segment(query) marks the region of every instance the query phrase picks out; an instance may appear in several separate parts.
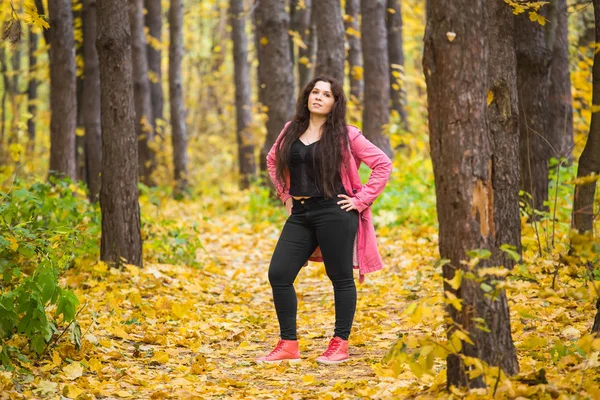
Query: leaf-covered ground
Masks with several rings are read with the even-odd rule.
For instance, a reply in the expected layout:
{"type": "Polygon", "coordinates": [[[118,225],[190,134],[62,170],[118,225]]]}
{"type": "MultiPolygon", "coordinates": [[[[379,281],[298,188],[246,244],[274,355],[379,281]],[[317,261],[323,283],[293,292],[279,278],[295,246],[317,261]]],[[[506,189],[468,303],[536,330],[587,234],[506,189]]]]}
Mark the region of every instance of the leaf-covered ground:
{"type": "MultiPolygon", "coordinates": [[[[278,338],[278,328],[267,278],[268,263],[283,221],[283,208],[269,218],[247,219],[251,206],[232,200],[213,207],[210,201],[181,203],[166,200],[161,206],[143,205],[159,222],[154,227],[176,226],[183,231],[192,225],[201,245],[196,248],[194,266],[179,266],[147,260],[144,268],[109,269],[105,264],[81,264],[65,273],[65,283],[75,290],[83,306],[78,318],[82,332],[82,347],[78,350],[66,334],[42,361],[22,362],[23,371],[0,372],[1,398],[177,398],[278,398],[301,399],[324,398],[432,398],[461,397],[461,392],[445,392],[444,362],[436,361],[431,375],[425,374],[418,378],[408,364],[384,365],[382,359],[399,334],[416,338],[428,335],[443,341],[442,316],[440,301],[442,281],[434,265],[438,257],[435,227],[379,227],[379,246],[388,267],[367,277],[367,281],[358,287],[358,306],[351,339],[351,361],[337,366],[320,366],[313,361],[326,347],[334,326],[333,291],[322,265],[314,262],[302,270],[295,284],[299,299],[298,325],[302,363],[295,365],[254,365],[253,359],[271,350],[278,338]],[[420,305],[409,314],[404,313],[414,301],[420,305]]],[[[514,280],[509,286],[513,332],[522,370],[519,380],[500,380],[497,390],[497,398],[600,398],[599,342],[589,343],[586,355],[576,351],[577,340],[588,330],[594,315],[592,283],[577,278],[577,271],[560,270],[553,291],[550,284],[555,271],[551,260],[535,258],[531,250],[529,269],[531,279],[514,280]],[[548,384],[527,383],[528,376],[537,376],[543,367],[548,384]]],[[[491,389],[470,392],[471,397],[491,397],[491,389]]],[[[17,337],[12,344],[25,348],[17,337]]],[[[533,238],[526,231],[525,243],[533,238]]]]}

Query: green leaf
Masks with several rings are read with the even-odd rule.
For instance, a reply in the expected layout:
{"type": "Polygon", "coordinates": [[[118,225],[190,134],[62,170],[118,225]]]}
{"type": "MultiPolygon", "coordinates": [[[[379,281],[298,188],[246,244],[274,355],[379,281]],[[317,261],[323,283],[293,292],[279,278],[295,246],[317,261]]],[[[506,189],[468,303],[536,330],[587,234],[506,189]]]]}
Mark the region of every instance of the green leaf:
{"type": "Polygon", "coordinates": [[[493,287],[488,284],[484,282],[485,283],[481,283],[480,287],[484,292],[488,293],[492,291],[493,289],[493,287]]]}

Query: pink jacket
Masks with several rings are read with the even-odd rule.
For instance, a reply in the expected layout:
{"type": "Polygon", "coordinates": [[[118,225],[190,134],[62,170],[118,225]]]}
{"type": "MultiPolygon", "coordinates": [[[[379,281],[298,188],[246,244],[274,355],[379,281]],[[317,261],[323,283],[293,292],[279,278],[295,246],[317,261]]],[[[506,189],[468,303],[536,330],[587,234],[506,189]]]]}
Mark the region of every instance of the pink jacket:
{"type": "MultiPolygon", "coordinates": [[[[359,268],[360,282],[364,280],[364,274],[382,269],[383,263],[378,251],[370,207],[379,194],[383,191],[391,173],[392,163],[387,155],[363,136],[361,131],[353,125],[347,125],[351,154],[346,152],[344,156],[344,163],[341,170],[342,183],[346,191],[353,200],[360,217],[355,245],[354,268],[359,268]],[[372,171],[366,185],[361,183],[358,171],[361,161],[365,163],[372,171]]],[[[290,183],[288,173],[285,185],[276,178],[275,154],[283,134],[290,123],[289,121],[284,127],[279,136],[267,155],[267,166],[269,174],[281,201],[285,203],[291,196],[289,192],[290,183]]],[[[308,260],[323,262],[320,251],[318,247],[308,260]]]]}

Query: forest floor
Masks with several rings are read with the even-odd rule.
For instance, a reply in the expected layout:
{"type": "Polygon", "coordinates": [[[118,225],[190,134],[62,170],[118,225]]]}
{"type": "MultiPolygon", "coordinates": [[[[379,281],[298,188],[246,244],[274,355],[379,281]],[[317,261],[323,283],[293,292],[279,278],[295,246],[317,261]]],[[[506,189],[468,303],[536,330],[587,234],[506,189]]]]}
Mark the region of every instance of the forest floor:
{"type": "MultiPolygon", "coordinates": [[[[441,268],[437,268],[437,230],[433,227],[383,227],[378,230],[380,250],[386,263],[384,270],[368,275],[365,283],[358,285],[358,305],[350,343],[350,361],[336,366],[320,366],[313,361],[327,346],[334,324],[333,290],[321,263],[311,263],[301,271],[295,284],[299,299],[298,330],[302,362],[294,365],[256,365],[253,360],[271,350],[278,340],[278,327],[267,276],[268,263],[284,219],[249,222],[244,214],[234,209],[207,216],[205,210],[191,203],[183,206],[161,207],[164,219],[179,219],[187,225],[197,221],[199,238],[203,248],[196,251],[199,267],[179,266],[147,261],[142,269],[130,266],[118,271],[100,263],[79,266],[66,272],[63,283],[74,289],[82,303],[78,319],[82,333],[81,348],[77,349],[67,335],[51,348],[46,358],[27,367],[32,373],[0,372],[0,386],[5,385],[0,398],[104,399],[269,398],[307,399],[368,398],[433,398],[462,397],[463,392],[445,392],[445,362],[436,361],[431,373],[418,378],[408,366],[386,367],[383,358],[400,333],[416,337],[428,334],[443,341],[444,332],[439,327],[444,315],[440,312],[425,313],[421,319],[405,313],[410,303],[442,294],[441,268]]],[[[589,328],[595,311],[591,299],[593,288],[567,278],[553,291],[548,288],[552,275],[539,270],[546,280],[518,281],[509,293],[514,340],[518,351],[522,378],[500,381],[495,398],[517,397],[545,398],[576,395],[585,398],[600,398],[598,350],[587,355],[568,350],[589,328]],[[528,381],[527,376],[539,375],[541,367],[545,369],[546,384],[528,381]],[[557,341],[568,344],[557,349],[557,341]]],[[[467,397],[491,398],[491,389],[470,392],[467,397]]]]}

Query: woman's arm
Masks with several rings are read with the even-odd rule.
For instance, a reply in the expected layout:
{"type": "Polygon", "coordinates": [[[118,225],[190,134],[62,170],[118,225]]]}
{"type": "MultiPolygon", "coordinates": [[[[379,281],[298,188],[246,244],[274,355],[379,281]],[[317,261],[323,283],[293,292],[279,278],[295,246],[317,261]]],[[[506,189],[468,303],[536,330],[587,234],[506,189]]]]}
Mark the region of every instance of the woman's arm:
{"type": "Polygon", "coordinates": [[[277,195],[285,205],[286,201],[292,196],[289,193],[289,187],[286,187],[285,182],[281,182],[277,179],[276,172],[276,153],[279,147],[283,134],[291,122],[287,122],[273,145],[270,150],[266,158],[267,165],[267,169],[271,180],[275,188],[277,195]]]}
{"type": "Polygon", "coordinates": [[[353,155],[368,166],[372,171],[367,183],[360,190],[354,194],[354,205],[359,213],[371,206],[374,201],[384,189],[392,171],[392,163],[389,157],[381,150],[367,139],[359,132],[358,136],[349,142],[353,155]]]}

